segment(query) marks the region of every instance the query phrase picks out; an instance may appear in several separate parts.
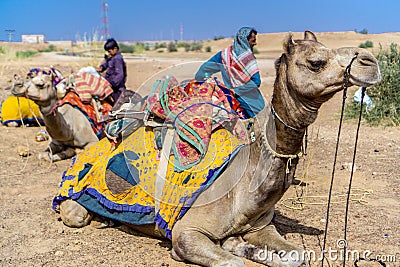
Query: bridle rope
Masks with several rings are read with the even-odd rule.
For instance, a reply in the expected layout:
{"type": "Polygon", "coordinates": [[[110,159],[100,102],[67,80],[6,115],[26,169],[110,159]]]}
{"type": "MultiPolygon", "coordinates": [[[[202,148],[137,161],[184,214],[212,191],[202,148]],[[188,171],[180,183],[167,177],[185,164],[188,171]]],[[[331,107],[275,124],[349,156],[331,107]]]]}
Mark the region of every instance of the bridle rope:
{"type": "MultiPolygon", "coordinates": [[[[350,73],[352,64],[358,55],[357,51],[352,58],[349,64],[346,68],[344,74],[344,85],[342,101],[341,113],[338,131],[333,165],[332,170],[332,175],[330,185],[326,215],[326,222],[325,226],[323,243],[322,252],[322,258],[321,267],[323,267],[325,258],[324,253],[325,253],[327,237],[328,227],[330,211],[330,206],[333,188],[333,184],[334,180],[336,164],[338,152],[340,137],[342,125],[344,114],[344,110],[347,91],[349,83],[350,73]]],[[[344,232],[343,241],[344,241],[343,248],[343,265],[341,266],[345,267],[346,263],[347,238],[347,228],[350,194],[354,170],[358,139],[362,113],[364,96],[365,96],[366,87],[362,87],[362,91],[359,116],[354,147],[352,163],[351,172],[348,186],[346,203],[345,208],[344,232]]],[[[354,263],[357,267],[356,263],[361,260],[366,260],[363,258],[358,258],[354,263]]],[[[378,261],[383,267],[382,262],[378,261]]],[[[374,260],[373,258],[368,260],[374,260]]]]}

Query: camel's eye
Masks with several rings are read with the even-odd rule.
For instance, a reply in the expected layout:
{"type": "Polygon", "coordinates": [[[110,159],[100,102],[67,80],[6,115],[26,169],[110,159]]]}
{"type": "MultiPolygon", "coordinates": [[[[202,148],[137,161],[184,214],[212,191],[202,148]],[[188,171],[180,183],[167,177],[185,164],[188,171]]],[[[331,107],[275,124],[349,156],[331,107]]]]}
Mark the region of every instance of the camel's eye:
{"type": "Polygon", "coordinates": [[[326,61],[321,60],[317,60],[313,61],[314,60],[309,60],[308,62],[311,70],[316,71],[320,70],[322,68],[326,65],[326,61]]]}

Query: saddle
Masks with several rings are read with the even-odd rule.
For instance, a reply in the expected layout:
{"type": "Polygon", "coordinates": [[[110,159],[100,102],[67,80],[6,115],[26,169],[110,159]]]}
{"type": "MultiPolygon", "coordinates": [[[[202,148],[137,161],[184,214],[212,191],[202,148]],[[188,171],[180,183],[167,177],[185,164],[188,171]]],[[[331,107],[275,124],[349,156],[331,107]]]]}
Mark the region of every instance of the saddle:
{"type": "Polygon", "coordinates": [[[187,169],[199,163],[206,153],[212,132],[221,127],[225,128],[247,144],[247,130],[239,128],[237,123],[240,118],[246,118],[245,113],[236,99],[233,92],[227,88],[214,77],[203,81],[189,80],[179,83],[172,75],[163,80],[156,81],[149,96],[142,98],[132,91],[124,92],[120,99],[125,102],[118,104],[116,109],[112,110],[108,115],[109,122],[106,127],[106,135],[116,142],[129,135],[141,126],[151,127],[155,135],[154,142],[158,150],[166,149],[175,155],[175,171],[187,169]]]}

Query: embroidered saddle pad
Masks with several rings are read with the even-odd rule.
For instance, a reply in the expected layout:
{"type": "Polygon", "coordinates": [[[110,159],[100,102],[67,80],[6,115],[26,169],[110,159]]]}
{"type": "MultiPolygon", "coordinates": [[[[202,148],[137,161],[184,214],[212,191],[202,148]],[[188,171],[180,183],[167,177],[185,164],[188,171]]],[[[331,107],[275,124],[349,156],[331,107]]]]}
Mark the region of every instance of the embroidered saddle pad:
{"type": "Polygon", "coordinates": [[[117,147],[105,137],[96,144],[78,154],[73,160],[71,165],[63,175],[59,190],[53,201],[53,209],[57,210],[58,205],[64,200],[73,199],[88,209],[102,216],[126,223],[138,225],[155,223],[163,230],[166,237],[171,239],[171,231],[174,225],[186,212],[200,194],[212,184],[243,145],[242,141],[225,129],[218,129],[211,135],[207,152],[203,159],[197,165],[180,172],[174,171],[174,155],[170,156],[160,202],[159,211],[155,210],[155,184],[159,162],[160,151],[155,148],[153,128],[148,127],[141,127],[122,141],[117,147]]]}
{"type": "MultiPolygon", "coordinates": [[[[57,106],[58,107],[68,104],[77,109],[81,111],[86,117],[89,121],[95,134],[99,139],[102,135],[105,127],[105,123],[98,120],[94,106],[91,104],[83,103],[79,95],[74,91],[68,91],[66,95],[62,99],[58,101],[57,106]]],[[[106,102],[102,104],[101,114],[106,114],[112,109],[111,105],[106,102]]]]}
{"type": "Polygon", "coordinates": [[[242,129],[236,126],[235,122],[240,118],[244,118],[244,113],[238,101],[233,97],[233,93],[222,84],[215,79],[211,79],[204,81],[191,80],[182,87],[174,77],[170,77],[165,80],[158,80],[153,87],[153,91],[149,96],[147,102],[147,109],[156,116],[172,124],[175,129],[174,142],[173,140],[172,149],[175,156],[175,168],[177,171],[187,169],[199,163],[206,154],[212,132],[225,122],[231,122],[235,128],[233,131],[237,136],[245,141],[247,138],[247,133],[242,129]]]}

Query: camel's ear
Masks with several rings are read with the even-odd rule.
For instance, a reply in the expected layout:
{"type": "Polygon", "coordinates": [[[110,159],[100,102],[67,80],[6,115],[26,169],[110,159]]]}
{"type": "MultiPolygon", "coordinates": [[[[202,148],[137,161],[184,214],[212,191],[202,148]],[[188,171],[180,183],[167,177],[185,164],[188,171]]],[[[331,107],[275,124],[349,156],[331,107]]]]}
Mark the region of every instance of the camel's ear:
{"type": "Polygon", "coordinates": [[[288,54],[292,54],[294,52],[294,48],[296,44],[293,38],[293,35],[290,33],[288,37],[284,43],[283,47],[284,51],[288,54]]]}
{"type": "Polygon", "coordinates": [[[307,29],[304,33],[304,40],[311,40],[317,42],[318,42],[316,37],[314,33],[308,30],[307,29]]]}

